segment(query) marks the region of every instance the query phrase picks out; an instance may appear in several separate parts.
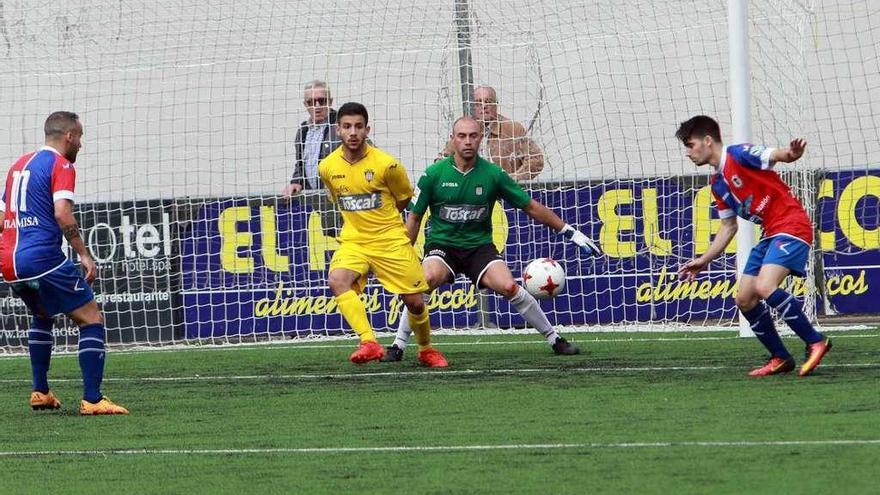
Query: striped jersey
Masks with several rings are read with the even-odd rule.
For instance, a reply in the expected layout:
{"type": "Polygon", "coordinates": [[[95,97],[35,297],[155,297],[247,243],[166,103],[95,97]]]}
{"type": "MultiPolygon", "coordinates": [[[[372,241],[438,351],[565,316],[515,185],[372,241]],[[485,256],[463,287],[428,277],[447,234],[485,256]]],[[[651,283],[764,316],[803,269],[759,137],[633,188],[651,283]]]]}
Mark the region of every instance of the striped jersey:
{"type": "Polygon", "coordinates": [[[763,227],[763,239],[784,233],[797,238],[811,245],[813,238],[813,227],[809,217],[800,202],[794,195],[789,187],[772,168],[774,164],[769,160],[774,149],[750,144],[738,144],[725,147],[723,151],[718,171],[710,179],[711,188],[720,217],[727,218],[737,215],[763,227]]]}
{"type": "Polygon", "coordinates": [[[7,282],[11,282],[37,278],[59,267],[67,259],[61,248],[62,242],[62,233],[54,215],[54,202],[63,199],[74,200],[76,172],[73,164],[52,147],[45,146],[35,152],[25,154],[18,159],[8,171],[0,205],[0,209],[3,213],[3,230],[0,239],[0,271],[7,282]]]}

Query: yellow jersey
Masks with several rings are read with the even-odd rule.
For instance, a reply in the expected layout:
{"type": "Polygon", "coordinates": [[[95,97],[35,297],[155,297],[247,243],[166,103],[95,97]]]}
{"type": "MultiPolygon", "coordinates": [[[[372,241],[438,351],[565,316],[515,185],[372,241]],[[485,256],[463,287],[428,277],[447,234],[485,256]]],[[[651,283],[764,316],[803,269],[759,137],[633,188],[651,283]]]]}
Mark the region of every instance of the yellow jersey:
{"type": "Polygon", "coordinates": [[[378,148],[368,145],[364,156],[356,162],[350,163],[343,156],[343,144],[319,163],[319,175],[329,192],[331,198],[339,207],[343,220],[343,226],[339,241],[363,244],[397,245],[409,242],[401,214],[397,207],[398,201],[408,201],[413,195],[413,190],[406,171],[396,158],[378,148]]]}

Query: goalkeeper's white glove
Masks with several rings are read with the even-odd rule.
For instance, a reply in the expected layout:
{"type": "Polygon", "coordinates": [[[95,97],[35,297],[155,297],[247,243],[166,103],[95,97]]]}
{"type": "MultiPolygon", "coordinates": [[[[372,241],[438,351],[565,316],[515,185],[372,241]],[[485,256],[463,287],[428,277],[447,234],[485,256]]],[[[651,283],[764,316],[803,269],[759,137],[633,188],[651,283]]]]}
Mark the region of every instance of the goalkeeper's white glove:
{"type": "Polygon", "coordinates": [[[575,229],[570,224],[565,224],[563,228],[558,233],[578,246],[587,254],[593,256],[598,256],[602,254],[602,252],[598,245],[581,232],[575,229]]]}

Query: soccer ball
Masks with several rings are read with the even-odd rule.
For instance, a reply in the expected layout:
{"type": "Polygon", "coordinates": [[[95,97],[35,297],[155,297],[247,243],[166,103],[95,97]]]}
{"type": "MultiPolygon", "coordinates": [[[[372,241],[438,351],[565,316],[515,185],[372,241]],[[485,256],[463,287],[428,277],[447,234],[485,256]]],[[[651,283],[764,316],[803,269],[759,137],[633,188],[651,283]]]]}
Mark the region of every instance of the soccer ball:
{"type": "Polygon", "coordinates": [[[535,297],[539,299],[551,298],[559,294],[564,289],[566,281],[566,276],[565,271],[561,264],[550,258],[540,258],[534,260],[527,265],[523,272],[523,283],[526,290],[535,297]]]}

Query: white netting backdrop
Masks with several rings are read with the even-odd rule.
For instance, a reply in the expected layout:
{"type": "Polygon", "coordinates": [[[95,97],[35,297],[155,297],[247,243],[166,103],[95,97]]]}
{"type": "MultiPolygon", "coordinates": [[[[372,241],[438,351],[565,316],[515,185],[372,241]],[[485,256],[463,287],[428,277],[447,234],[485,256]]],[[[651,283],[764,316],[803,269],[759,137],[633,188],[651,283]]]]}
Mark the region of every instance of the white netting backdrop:
{"type": "MultiPolygon", "coordinates": [[[[578,326],[611,323],[659,328],[678,323],[736,323],[732,300],[710,309],[697,287],[676,289],[669,271],[710,239],[711,214],[704,188],[709,170],[694,170],[673,134],[680,122],[696,114],[715,115],[730,140],[727,3],[684,0],[665,2],[538,0],[363,1],[356,3],[288,1],[164,0],[149,3],[121,0],[39,2],[25,0],[0,2],[0,162],[7,164],[42,143],[42,122],[50,112],[64,108],[79,113],[86,129],[78,163],[78,197],[85,236],[103,267],[96,290],[106,314],[111,342],[162,344],[201,340],[224,342],[249,337],[332,334],[337,323],[328,313],[323,269],[334,245],[297,198],[280,197],[294,163],[294,136],[305,117],[302,86],[315,78],[329,82],[336,105],[359,100],[370,109],[373,142],[402,159],[414,183],[440,151],[470,89],[462,75],[497,89],[500,114],[522,123],[543,154],[544,170],[524,186],[565,218],[604,243],[606,258],[569,261],[570,290],[546,306],[553,322],[578,326]]],[[[804,160],[780,168],[810,212],[816,211],[817,174],[829,170],[867,170],[880,145],[877,135],[880,103],[880,10],[873,0],[820,2],[754,0],[749,3],[754,143],[785,145],[791,137],[804,136],[811,142],[804,160]]],[[[533,256],[574,257],[574,252],[553,236],[509,214],[497,227],[515,274],[533,256]]],[[[446,327],[520,324],[494,296],[467,298],[467,284],[461,284],[461,302],[435,305],[446,327]],[[456,316],[469,307],[470,317],[456,316]]],[[[18,352],[28,323],[23,307],[4,288],[1,348],[18,352]]],[[[713,268],[713,291],[736,266],[729,255],[713,268]]],[[[75,332],[59,330],[60,342],[75,341],[75,332]]],[[[373,316],[378,327],[393,326],[391,318],[373,316]]],[[[861,202],[861,209],[876,208],[877,202],[861,202]]],[[[816,284],[812,275],[805,280],[807,291],[816,284]]]]}

